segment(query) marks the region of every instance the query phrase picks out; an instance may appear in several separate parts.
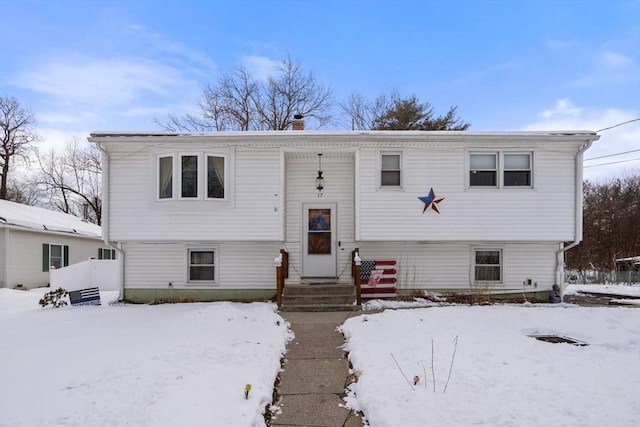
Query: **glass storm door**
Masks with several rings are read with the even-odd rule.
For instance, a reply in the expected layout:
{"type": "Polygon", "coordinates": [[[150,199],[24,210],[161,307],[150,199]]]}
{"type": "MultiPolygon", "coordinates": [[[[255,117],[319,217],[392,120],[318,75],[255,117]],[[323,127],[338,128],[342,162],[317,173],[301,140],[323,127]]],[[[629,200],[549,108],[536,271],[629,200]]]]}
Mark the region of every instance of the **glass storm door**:
{"type": "Polygon", "coordinates": [[[336,204],[305,204],[303,210],[303,254],[302,258],[303,264],[303,277],[336,277],[336,257],[337,251],[336,244],[335,216],[336,208],[336,204]]]}

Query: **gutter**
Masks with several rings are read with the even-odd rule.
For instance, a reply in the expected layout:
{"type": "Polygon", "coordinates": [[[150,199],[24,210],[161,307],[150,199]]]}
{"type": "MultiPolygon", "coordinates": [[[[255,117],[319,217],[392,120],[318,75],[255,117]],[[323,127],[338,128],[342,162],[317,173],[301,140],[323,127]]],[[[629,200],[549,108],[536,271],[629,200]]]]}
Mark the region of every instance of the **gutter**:
{"type": "Polygon", "coordinates": [[[560,243],[561,246],[556,253],[556,283],[560,288],[560,294],[563,302],[564,298],[564,256],[565,252],[576,246],[582,241],[583,235],[583,153],[600,137],[596,135],[596,138],[585,143],[580,149],[576,155],[575,168],[575,228],[574,241],[565,247],[563,243],[560,243]]]}
{"type": "Polygon", "coordinates": [[[109,239],[109,224],[108,220],[109,204],[109,182],[110,160],[108,153],[99,142],[94,142],[96,146],[102,153],[102,213],[101,217],[102,237],[104,244],[110,249],[114,249],[118,254],[119,278],[118,277],[119,287],[119,291],[118,300],[121,301],[124,299],[124,284],[125,262],[125,252],[121,249],[112,245],[109,239]]]}

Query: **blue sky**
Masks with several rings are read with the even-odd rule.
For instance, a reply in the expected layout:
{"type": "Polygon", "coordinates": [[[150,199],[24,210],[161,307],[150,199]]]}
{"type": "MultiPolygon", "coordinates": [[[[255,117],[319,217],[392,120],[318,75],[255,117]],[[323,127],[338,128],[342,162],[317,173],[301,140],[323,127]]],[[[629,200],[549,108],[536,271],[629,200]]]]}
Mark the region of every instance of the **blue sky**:
{"type": "MultiPolygon", "coordinates": [[[[459,116],[472,124],[471,130],[597,130],[640,117],[640,0],[556,0],[316,1],[114,0],[110,1],[0,0],[0,94],[13,96],[37,115],[44,149],[64,144],[72,136],[84,141],[90,131],[159,130],[153,119],[193,111],[204,86],[240,64],[260,75],[289,54],[322,83],[332,88],[336,102],[345,101],[351,92],[358,91],[371,98],[395,90],[431,103],[439,113],[445,113],[449,106],[457,104],[459,116]]],[[[640,148],[640,121],[602,132],[602,137],[586,154],[586,159],[630,151],[634,152],[586,161],[585,178],[601,181],[640,168],[640,148]],[[603,166],[591,165],[621,162],[603,166]]],[[[343,120],[327,129],[347,129],[343,120]]]]}

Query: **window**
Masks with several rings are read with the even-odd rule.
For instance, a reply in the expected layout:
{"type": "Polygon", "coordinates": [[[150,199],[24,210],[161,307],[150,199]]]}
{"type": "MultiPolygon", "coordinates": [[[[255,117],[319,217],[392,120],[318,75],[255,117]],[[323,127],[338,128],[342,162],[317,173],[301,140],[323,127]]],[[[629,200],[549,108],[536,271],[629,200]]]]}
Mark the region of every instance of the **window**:
{"type": "Polygon", "coordinates": [[[183,198],[198,198],[198,155],[181,155],[181,191],[180,196],[183,198]]]}
{"type": "Polygon", "coordinates": [[[530,153],[504,153],[504,169],[503,176],[504,174],[503,182],[504,186],[518,186],[531,187],[531,157],[530,153]]]}
{"type": "Polygon", "coordinates": [[[497,154],[493,153],[479,153],[470,155],[470,172],[469,185],[475,187],[475,186],[488,187],[497,187],[497,154]]]}
{"type": "Polygon", "coordinates": [[[98,251],[98,259],[111,260],[117,259],[116,258],[116,253],[115,249],[103,248],[99,248],[98,251]]]}
{"type": "Polygon", "coordinates": [[[159,157],[159,163],[158,167],[159,179],[158,197],[161,199],[169,199],[173,198],[173,156],[159,157]]]}
{"type": "Polygon", "coordinates": [[[498,152],[474,153],[469,153],[469,179],[468,183],[469,187],[500,188],[506,188],[523,187],[532,188],[532,152],[498,152]]]}
{"type": "Polygon", "coordinates": [[[401,187],[401,154],[381,154],[381,166],[380,183],[381,187],[401,187]]]}
{"type": "Polygon", "coordinates": [[[51,267],[58,269],[69,265],[69,247],[66,245],[44,243],[42,253],[42,271],[45,272],[49,271],[51,267]]]}
{"type": "Polygon", "coordinates": [[[229,184],[227,179],[228,171],[228,155],[217,155],[202,153],[185,153],[173,155],[161,155],[157,157],[156,196],[159,201],[182,199],[193,200],[227,200],[227,188],[229,184]]]}
{"type": "Polygon", "coordinates": [[[225,178],[224,157],[214,156],[207,156],[207,198],[222,199],[224,198],[224,184],[225,178]]]}
{"type": "Polygon", "coordinates": [[[497,283],[501,282],[501,250],[487,249],[474,249],[474,282],[493,282],[497,283]]]}
{"type": "Polygon", "coordinates": [[[215,281],[215,251],[211,249],[190,249],[188,252],[188,259],[189,263],[188,268],[188,282],[210,282],[215,281]]]}

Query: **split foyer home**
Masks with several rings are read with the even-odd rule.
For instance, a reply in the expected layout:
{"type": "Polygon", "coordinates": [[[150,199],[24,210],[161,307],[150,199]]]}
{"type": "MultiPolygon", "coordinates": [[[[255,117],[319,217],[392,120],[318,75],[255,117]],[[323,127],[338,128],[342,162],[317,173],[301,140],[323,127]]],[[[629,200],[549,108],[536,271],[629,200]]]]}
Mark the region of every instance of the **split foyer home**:
{"type": "Polygon", "coordinates": [[[0,199],[0,288],[34,288],[47,286],[50,281],[50,270],[65,267],[92,258],[110,258],[115,256],[115,250],[104,245],[101,236],[101,227],[83,220],[72,215],[0,199]]]}
{"type": "Polygon", "coordinates": [[[141,302],[169,298],[202,300],[273,298],[276,291],[276,266],[286,253],[283,286],[326,283],[353,285],[354,257],[381,274],[390,270],[397,294],[426,290],[450,292],[480,290],[499,293],[522,293],[546,295],[563,277],[564,252],[582,239],[582,154],[598,136],[590,131],[547,132],[295,131],[197,133],[137,132],[93,132],[88,139],[103,151],[103,232],[105,240],[117,242],[125,299],[141,302]]]}

